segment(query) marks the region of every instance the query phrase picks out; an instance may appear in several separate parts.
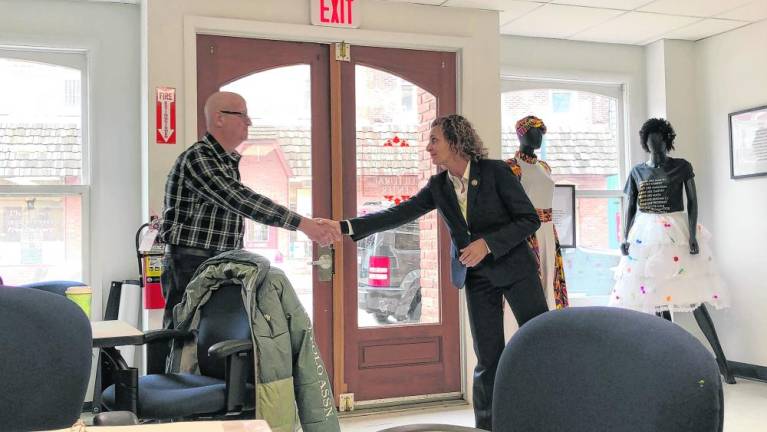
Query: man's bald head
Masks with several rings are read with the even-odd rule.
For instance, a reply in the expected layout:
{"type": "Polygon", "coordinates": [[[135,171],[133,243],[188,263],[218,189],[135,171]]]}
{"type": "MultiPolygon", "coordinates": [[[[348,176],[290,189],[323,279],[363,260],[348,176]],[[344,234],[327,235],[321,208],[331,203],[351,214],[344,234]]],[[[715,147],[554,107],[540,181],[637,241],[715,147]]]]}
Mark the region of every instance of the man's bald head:
{"type": "Polygon", "coordinates": [[[243,97],[236,93],[230,92],[215,92],[207,100],[204,107],[204,111],[207,131],[216,138],[216,139],[228,153],[232,151],[247,138],[247,131],[251,121],[247,115],[247,108],[246,103],[243,97]]]}
{"type": "Polygon", "coordinates": [[[205,104],[204,111],[206,122],[206,128],[211,129],[211,126],[218,113],[223,110],[239,111],[239,106],[245,104],[244,99],[239,94],[231,92],[217,92],[209,96],[205,104]]]}

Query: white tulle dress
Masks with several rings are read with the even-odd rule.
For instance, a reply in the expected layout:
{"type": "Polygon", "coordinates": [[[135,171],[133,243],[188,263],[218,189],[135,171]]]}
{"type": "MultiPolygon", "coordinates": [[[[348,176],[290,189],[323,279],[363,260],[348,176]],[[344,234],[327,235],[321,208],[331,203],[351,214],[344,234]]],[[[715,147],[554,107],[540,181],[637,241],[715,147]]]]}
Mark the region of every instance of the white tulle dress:
{"type": "MultiPolygon", "coordinates": [[[[664,311],[692,311],[705,302],[718,309],[729,306],[729,295],[717,269],[710,245],[711,233],[699,223],[695,229],[700,252],[694,255],[690,254],[688,214],[684,211],[674,211],[666,213],[644,212],[640,210],[636,215],[627,240],[630,244],[629,255],[622,257],[615,273],[616,283],[610,297],[609,305],[628,308],[649,313],[664,311]]],[[[682,180],[693,177],[692,170],[689,166],[689,174],[682,175],[682,180]]],[[[644,181],[639,181],[640,203],[642,199],[642,188],[644,181]]],[[[654,182],[657,187],[657,179],[651,179],[648,183],[654,182]]]]}

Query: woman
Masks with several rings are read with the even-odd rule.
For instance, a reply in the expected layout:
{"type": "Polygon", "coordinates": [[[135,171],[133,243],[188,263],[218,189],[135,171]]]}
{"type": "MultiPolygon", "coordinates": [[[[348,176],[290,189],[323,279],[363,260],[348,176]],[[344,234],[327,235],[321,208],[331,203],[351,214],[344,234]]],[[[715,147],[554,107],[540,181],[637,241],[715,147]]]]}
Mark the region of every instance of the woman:
{"type": "Polygon", "coordinates": [[[609,305],[633,309],[644,312],[663,314],[667,319],[671,319],[669,312],[693,311],[696,320],[714,349],[722,372],[728,382],[734,383],[710,317],[705,307],[705,302],[718,309],[730,306],[728,293],[715,267],[709,243],[711,235],[703,226],[697,223],[697,196],[692,165],[684,159],[668,157],[677,133],[666,119],[654,118],[644,123],[639,133],[642,147],[650,155],[649,160],[633,167],[624,189],[628,202],[624,232],[625,241],[621,246],[623,256],[616,271],[616,284],[610,297],[609,305]],[[687,212],[682,198],[683,190],[687,198],[687,212]]]}
{"type": "Polygon", "coordinates": [[[546,126],[541,119],[534,116],[527,116],[516,122],[516,131],[520,146],[514,156],[506,161],[515,175],[519,178],[524,189],[535,208],[541,221],[541,226],[529,240],[530,246],[538,259],[540,276],[549,309],[561,309],[569,305],[560,245],[552,216],[552,205],[555,183],[551,176],[551,169],[547,163],[537,158],[535,151],[541,148],[543,136],[547,130],[546,126]]]}
{"type": "Polygon", "coordinates": [[[508,302],[520,326],[536,316],[548,310],[541,286],[535,258],[527,245],[527,238],[534,234],[540,224],[537,214],[520,183],[503,161],[486,159],[486,153],[481,140],[469,121],[460,115],[450,115],[433,120],[427,149],[432,163],[445,169],[430,178],[427,184],[411,198],[394,207],[341,222],[325,221],[357,241],[374,233],[401,226],[437,208],[448,228],[451,238],[451,280],[457,288],[466,287],[467,308],[477,362],[474,373],[473,398],[476,426],[490,431],[492,426],[492,399],[496,369],[505,344],[503,328],[503,298],[508,302]]]}

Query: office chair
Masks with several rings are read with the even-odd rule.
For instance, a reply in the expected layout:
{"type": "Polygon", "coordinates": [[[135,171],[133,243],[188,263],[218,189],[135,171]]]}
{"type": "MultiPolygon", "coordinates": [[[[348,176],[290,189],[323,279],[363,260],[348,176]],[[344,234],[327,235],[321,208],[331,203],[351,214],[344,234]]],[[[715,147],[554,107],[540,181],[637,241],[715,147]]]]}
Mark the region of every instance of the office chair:
{"type": "MultiPolygon", "coordinates": [[[[493,432],[555,432],[721,432],[723,425],[723,402],[722,385],[716,361],[700,342],[679,326],[651,315],[618,308],[594,307],[578,307],[547,312],[523,325],[504,349],[496,375],[493,400],[493,432]]],[[[386,432],[467,431],[473,428],[454,429],[428,425],[420,429],[413,425],[386,429],[386,432]]]]}
{"type": "MultiPolygon", "coordinates": [[[[154,374],[138,377],[137,413],[139,418],[147,420],[164,420],[203,417],[231,416],[254,410],[253,359],[253,349],[250,324],[241,296],[241,286],[236,284],[225,284],[213,292],[208,302],[201,307],[199,328],[194,334],[177,330],[158,330],[145,334],[145,343],[167,343],[168,339],[182,340],[189,338],[196,338],[200,375],[185,373],[154,374]]],[[[111,385],[103,392],[103,403],[109,409],[115,409],[115,386],[111,385]]]]}
{"type": "Polygon", "coordinates": [[[0,429],[25,431],[59,429],[72,426],[81,414],[91,369],[92,341],[90,322],[77,305],[63,296],[40,290],[4,287],[0,287],[0,360],[0,429]]]}

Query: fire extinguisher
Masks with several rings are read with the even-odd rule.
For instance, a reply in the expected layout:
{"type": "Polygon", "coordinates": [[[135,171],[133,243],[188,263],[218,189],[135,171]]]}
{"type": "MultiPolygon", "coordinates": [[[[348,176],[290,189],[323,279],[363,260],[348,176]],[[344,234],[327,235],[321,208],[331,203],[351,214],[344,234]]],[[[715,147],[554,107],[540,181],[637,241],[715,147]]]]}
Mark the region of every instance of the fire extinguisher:
{"type": "Polygon", "coordinates": [[[159,219],[155,217],[148,223],[143,224],[136,233],[136,247],[141,286],[143,290],[144,309],[164,309],[165,305],[165,300],[163,296],[161,281],[161,277],[163,269],[162,260],[164,253],[164,244],[156,238],[159,231],[159,219]]]}

